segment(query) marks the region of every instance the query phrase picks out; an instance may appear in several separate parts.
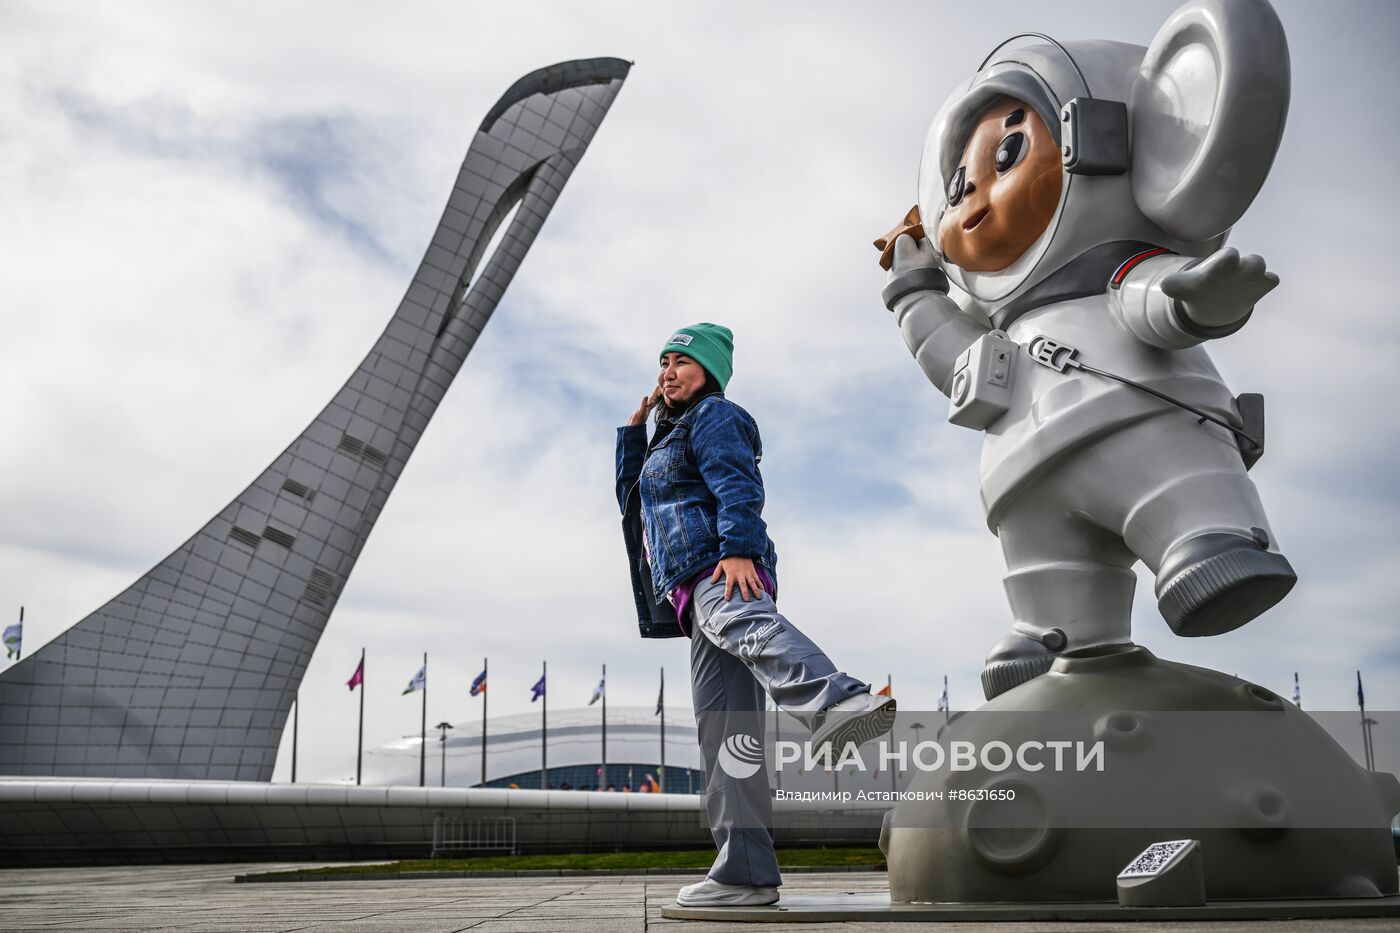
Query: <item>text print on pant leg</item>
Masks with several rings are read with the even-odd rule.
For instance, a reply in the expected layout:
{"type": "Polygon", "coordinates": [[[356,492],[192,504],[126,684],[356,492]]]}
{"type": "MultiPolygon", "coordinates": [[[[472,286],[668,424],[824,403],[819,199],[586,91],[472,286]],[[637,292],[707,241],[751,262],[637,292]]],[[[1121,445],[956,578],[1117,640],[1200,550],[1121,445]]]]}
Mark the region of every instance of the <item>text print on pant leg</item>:
{"type": "MultiPolygon", "coordinates": [[[[773,613],[759,610],[755,613],[758,617],[748,623],[734,650],[735,655],[742,659],[755,660],[770,641],[785,630],[780,617],[775,618],[773,613]]],[[[713,636],[717,643],[727,642],[725,631],[742,622],[744,617],[755,610],[749,606],[736,606],[733,602],[719,601],[712,613],[700,612],[700,601],[697,597],[692,618],[700,617],[700,626],[713,636]]],[[[722,592],[723,584],[711,584],[716,592],[722,592]]],[[[763,601],[771,608],[771,598],[764,594],[763,601]]]]}
{"type": "Polygon", "coordinates": [[[783,627],[780,622],[774,619],[763,622],[757,622],[751,623],[740,640],[738,655],[742,658],[756,658],[771,639],[783,631],[783,627]]]}

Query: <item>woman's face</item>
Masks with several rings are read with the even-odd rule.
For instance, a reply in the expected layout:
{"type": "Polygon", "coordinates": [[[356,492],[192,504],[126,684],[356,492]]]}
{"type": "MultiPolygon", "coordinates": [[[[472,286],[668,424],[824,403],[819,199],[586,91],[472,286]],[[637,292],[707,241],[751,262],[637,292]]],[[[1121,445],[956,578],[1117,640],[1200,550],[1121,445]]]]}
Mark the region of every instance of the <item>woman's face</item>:
{"type": "Polygon", "coordinates": [[[705,369],[692,358],[681,353],[672,351],[664,354],[661,359],[661,366],[658,383],[662,389],[663,398],[669,406],[676,407],[688,403],[704,386],[706,379],[705,369]]]}

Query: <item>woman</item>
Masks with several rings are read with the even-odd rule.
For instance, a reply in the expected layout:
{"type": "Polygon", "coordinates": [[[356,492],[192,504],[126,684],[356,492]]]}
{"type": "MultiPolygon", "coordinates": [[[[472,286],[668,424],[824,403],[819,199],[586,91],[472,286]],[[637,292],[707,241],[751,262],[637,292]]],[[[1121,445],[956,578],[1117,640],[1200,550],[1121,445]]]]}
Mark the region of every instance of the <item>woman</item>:
{"type": "Polygon", "coordinates": [[[839,749],[883,735],[893,725],[895,706],[891,698],[872,696],[868,685],[841,671],[776,609],[776,553],[761,515],[765,495],[758,465],[763,450],[754,418],[722,394],[732,374],[732,333],[725,327],[703,322],[675,332],[661,349],[657,389],[643,402],[617,437],[617,489],[643,637],[690,636],[693,698],[706,777],[706,810],[719,853],[704,882],[681,889],[676,901],[683,906],[750,905],[776,903],[780,879],[771,831],[772,801],[765,768],[757,768],[743,778],[732,775],[735,752],[760,761],[765,690],[779,707],[813,729],[811,745],[839,749]],[[654,409],[657,429],[648,443],[645,422],[654,409]],[[722,750],[730,757],[719,767],[722,750]]]}

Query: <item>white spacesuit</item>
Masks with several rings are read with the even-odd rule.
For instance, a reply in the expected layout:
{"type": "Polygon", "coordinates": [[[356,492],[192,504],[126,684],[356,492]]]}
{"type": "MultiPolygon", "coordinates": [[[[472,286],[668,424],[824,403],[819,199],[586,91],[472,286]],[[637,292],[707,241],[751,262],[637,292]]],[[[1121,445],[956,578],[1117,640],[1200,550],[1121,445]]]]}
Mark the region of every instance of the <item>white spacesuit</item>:
{"type": "Polygon", "coordinates": [[[1106,41],[1057,43],[1045,36],[1027,47],[1001,47],[945,104],[931,128],[920,173],[919,204],[924,230],[888,238],[885,299],[921,369],[952,401],[950,421],[985,430],[980,485],[990,527],[1002,540],[1014,625],[990,652],[982,678],[988,698],[1046,671],[1058,652],[1131,641],[1132,566],[1139,558],[1155,575],[1159,608],[1175,632],[1189,636],[1218,634],[1245,624],[1284,597],[1296,579],[1273,537],[1247,468],[1262,452],[1262,407],[1231,395],[1201,344],[1242,328],[1258,299],[1278,283],[1261,258],[1222,248],[1225,236],[1259,191],[1281,138],[1289,93],[1288,55],[1282,27],[1265,0],[1193,0],[1174,13],[1148,48],[1106,41]],[[949,279],[967,296],[961,307],[947,295],[949,279]]]}

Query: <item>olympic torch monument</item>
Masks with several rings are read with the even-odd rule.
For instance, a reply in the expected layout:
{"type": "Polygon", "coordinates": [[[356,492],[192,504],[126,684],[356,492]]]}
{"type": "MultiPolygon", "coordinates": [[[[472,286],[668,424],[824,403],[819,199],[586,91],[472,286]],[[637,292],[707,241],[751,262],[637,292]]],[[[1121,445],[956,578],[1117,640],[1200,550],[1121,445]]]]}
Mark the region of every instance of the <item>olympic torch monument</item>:
{"type": "Polygon", "coordinates": [[[559,63],[524,76],[490,109],[471,142],[438,226],[398,308],[364,360],[318,416],[250,485],[179,548],[112,600],[0,675],[0,775],[269,781],[296,690],[359,554],[411,454],[621,88],[631,65],[619,59],[602,58],[559,63]],[[498,228],[508,220],[490,257],[484,255],[498,228]]]}

